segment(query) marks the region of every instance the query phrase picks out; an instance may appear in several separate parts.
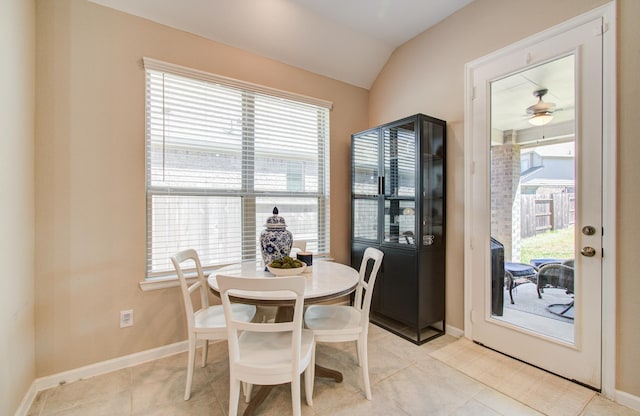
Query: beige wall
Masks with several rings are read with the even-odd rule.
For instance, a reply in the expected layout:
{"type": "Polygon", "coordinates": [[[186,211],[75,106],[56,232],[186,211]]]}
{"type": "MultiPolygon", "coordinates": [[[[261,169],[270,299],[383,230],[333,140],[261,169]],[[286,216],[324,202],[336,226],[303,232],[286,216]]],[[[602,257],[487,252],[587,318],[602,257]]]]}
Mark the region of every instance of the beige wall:
{"type": "MultiPolygon", "coordinates": [[[[448,161],[447,288],[447,324],[463,329],[463,247],[464,151],[463,147],[464,99],[464,64],[606,3],[606,0],[539,0],[533,8],[530,2],[506,0],[477,0],[470,5],[396,50],[377,79],[370,92],[370,110],[369,121],[372,126],[418,112],[425,113],[448,121],[448,161]]],[[[617,342],[616,388],[640,397],[640,361],[639,357],[640,331],[637,318],[640,314],[640,280],[636,277],[640,266],[640,258],[634,253],[640,231],[640,221],[637,216],[637,207],[640,197],[640,189],[633,182],[639,173],[636,159],[640,151],[638,136],[640,129],[640,119],[637,115],[640,63],[638,48],[640,42],[636,19],[640,14],[640,3],[636,0],[620,0],[618,13],[619,81],[619,182],[618,197],[619,217],[618,236],[617,317],[618,321],[617,342]]]]}
{"type": "Polygon", "coordinates": [[[616,332],[617,350],[616,383],[618,389],[640,397],[640,299],[640,257],[637,252],[640,232],[640,218],[637,213],[640,202],[640,188],[637,183],[640,170],[638,159],[640,152],[640,118],[638,114],[638,100],[640,96],[640,31],[637,20],[640,15],[640,2],[636,0],[619,0],[618,20],[618,135],[618,164],[617,169],[618,179],[617,200],[618,208],[617,245],[618,249],[617,258],[618,275],[616,280],[617,284],[617,325],[616,332]]]}
{"type": "Polygon", "coordinates": [[[349,262],[349,244],[350,133],[367,127],[368,91],[326,78],[81,0],[37,0],[38,76],[36,158],[36,299],[36,369],[39,377],[187,339],[179,288],[142,292],[138,285],[145,273],[145,119],[144,106],[145,78],[140,59],[145,56],[263,85],[332,101],[335,105],[331,115],[331,177],[332,253],[338,261],[349,262]],[[118,326],[119,310],[134,309],[134,327],[122,329],[118,326]]]}
{"type": "Polygon", "coordinates": [[[0,53],[2,61],[0,68],[0,143],[0,259],[3,269],[0,279],[0,378],[0,415],[13,415],[35,377],[34,344],[34,273],[33,268],[34,246],[34,105],[35,83],[35,2],[30,0],[8,0],[0,2],[0,53]]]}

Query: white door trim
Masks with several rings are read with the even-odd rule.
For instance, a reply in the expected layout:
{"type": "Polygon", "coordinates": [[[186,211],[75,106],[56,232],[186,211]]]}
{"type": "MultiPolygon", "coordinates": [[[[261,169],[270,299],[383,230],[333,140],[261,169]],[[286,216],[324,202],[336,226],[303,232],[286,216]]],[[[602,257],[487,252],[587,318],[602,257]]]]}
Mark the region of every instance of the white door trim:
{"type": "MultiPolygon", "coordinates": [[[[617,179],[616,166],[617,139],[616,134],[616,4],[615,0],[607,4],[518,42],[466,64],[465,69],[465,125],[464,129],[465,141],[465,202],[472,199],[472,190],[468,185],[475,168],[472,157],[473,141],[473,71],[484,64],[558,35],[582,25],[597,18],[602,18],[604,22],[603,33],[603,202],[602,210],[604,233],[603,237],[602,286],[602,395],[615,401],[616,297],[616,219],[616,183],[617,179]]],[[[464,268],[464,317],[465,337],[473,339],[472,329],[471,303],[472,269],[469,256],[465,255],[464,268]]],[[[465,253],[474,246],[470,228],[472,214],[465,203],[464,219],[465,223],[465,253]]]]}

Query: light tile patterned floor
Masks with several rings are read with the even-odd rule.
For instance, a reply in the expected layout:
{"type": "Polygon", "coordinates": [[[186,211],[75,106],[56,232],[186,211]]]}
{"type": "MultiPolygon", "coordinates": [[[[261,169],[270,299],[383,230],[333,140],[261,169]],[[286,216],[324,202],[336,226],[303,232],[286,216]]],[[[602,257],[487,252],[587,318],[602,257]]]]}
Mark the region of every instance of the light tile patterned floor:
{"type": "MultiPolygon", "coordinates": [[[[459,416],[474,415],[539,415],[543,414],[433,357],[432,353],[456,341],[455,337],[443,336],[418,347],[411,343],[372,325],[369,338],[370,368],[372,383],[373,400],[369,401],[364,397],[360,372],[356,364],[354,343],[318,345],[317,361],[327,367],[339,369],[344,373],[344,381],[340,383],[318,378],[315,383],[313,408],[306,406],[302,389],[302,415],[368,415],[454,415],[459,416]]],[[[191,400],[183,400],[186,371],[186,352],[147,363],[39,392],[29,412],[29,416],[61,415],[104,416],[123,415],[169,415],[173,416],[194,415],[226,415],[228,408],[228,368],[226,343],[220,342],[210,346],[208,365],[204,369],[196,365],[191,400]]],[[[276,388],[258,409],[258,415],[291,415],[290,390],[288,384],[276,388]]],[[[595,395],[580,414],[586,416],[605,415],[640,416],[638,412],[616,404],[595,395]]],[[[562,403],[562,398],[554,397],[547,405],[551,408],[562,403]]],[[[247,404],[241,402],[239,412],[243,412],[247,404]]]]}
{"type": "Polygon", "coordinates": [[[499,353],[483,347],[463,338],[456,341],[430,354],[435,358],[451,366],[476,380],[545,414],[557,416],[579,416],[595,396],[595,392],[579,385],[503,355],[499,353]]]}

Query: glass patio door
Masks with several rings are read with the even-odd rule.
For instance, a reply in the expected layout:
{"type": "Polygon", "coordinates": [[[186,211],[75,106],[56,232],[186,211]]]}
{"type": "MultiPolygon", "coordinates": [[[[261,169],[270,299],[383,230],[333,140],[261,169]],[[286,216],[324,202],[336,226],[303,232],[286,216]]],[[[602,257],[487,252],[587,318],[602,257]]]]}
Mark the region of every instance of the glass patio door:
{"type": "Polygon", "coordinates": [[[473,340],[524,361],[595,388],[601,386],[602,185],[602,38],[594,35],[602,26],[598,19],[545,41],[486,62],[475,69],[472,78],[475,95],[473,102],[473,139],[465,150],[472,154],[471,174],[467,176],[467,215],[470,249],[466,250],[466,273],[473,271],[471,294],[471,335],[473,340]]]}

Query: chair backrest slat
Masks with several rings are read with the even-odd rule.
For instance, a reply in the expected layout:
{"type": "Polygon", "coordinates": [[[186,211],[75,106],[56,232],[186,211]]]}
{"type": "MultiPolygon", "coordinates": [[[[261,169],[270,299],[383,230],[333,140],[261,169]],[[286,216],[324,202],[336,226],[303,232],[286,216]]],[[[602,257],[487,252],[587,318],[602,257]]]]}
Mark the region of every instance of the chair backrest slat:
{"type": "Polygon", "coordinates": [[[367,323],[372,299],[373,290],[375,286],[375,282],[381,265],[384,254],[382,251],[372,247],[368,247],[364,253],[359,272],[359,280],[354,299],[354,307],[364,313],[367,323]],[[367,277],[367,272],[369,261],[373,261],[371,271],[367,277]]]}

